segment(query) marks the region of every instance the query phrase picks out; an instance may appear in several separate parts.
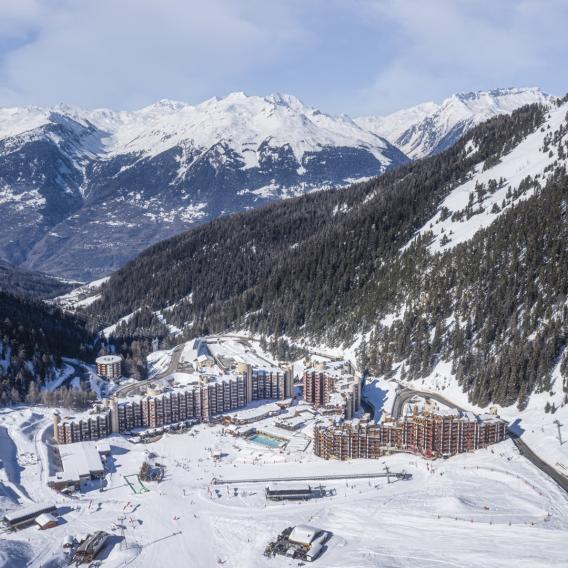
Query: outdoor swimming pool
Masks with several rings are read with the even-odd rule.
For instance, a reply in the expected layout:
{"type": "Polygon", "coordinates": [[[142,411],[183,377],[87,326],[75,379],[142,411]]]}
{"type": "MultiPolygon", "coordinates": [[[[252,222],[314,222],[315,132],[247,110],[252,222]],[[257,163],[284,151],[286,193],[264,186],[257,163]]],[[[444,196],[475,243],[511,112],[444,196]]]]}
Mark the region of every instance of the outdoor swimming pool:
{"type": "Polygon", "coordinates": [[[283,446],[286,440],[282,439],[273,437],[258,433],[259,434],[254,434],[249,437],[248,440],[254,443],[266,446],[275,449],[283,446]]]}

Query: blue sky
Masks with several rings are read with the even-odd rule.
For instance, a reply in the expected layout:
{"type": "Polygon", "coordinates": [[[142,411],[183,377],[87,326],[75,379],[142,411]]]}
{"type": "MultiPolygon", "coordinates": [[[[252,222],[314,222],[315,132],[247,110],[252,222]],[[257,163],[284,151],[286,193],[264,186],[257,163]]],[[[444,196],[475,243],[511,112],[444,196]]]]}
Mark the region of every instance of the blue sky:
{"type": "Polygon", "coordinates": [[[213,96],[222,96],[232,91],[244,91],[249,94],[290,93],[327,112],[354,115],[383,114],[428,100],[438,101],[455,92],[511,86],[539,86],[555,95],[568,92],[568,33],[568,0],[119,0],[0,0],[0,105],[53,105],[61,102],[88,107],[137,108],[165,97],[195,103],[213,96]]]}

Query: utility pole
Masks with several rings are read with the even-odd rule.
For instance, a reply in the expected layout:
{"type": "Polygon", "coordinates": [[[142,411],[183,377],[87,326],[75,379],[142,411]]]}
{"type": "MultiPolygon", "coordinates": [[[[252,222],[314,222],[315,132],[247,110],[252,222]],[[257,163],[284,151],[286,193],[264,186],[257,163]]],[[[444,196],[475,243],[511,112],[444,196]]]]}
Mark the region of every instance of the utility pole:
{"type": "Polygon", "coordinates": [[[557,426],[558,432],[558,436],[559,444],[562,446],[564,442],[563,443],[562,436],[561,427],[563,426],[557,418],[554,422],[557,426]]]}
{"type": "Polygon", "coordinates": [[[120,522],[120,534],[121,538],[120,545],[120,550],[122,550],[127,549],[126,534],[125,529],[126,531],[126,527],[124,523],[126,519],[127,518],[123,515],[117,518],[120,522]]]}
{"type": "Polygon", "coordinates": [[[384,471],[385,469],[388,484],[390,484],[390,470],[387,464],[385,462],[384,464],[384,471]]]}

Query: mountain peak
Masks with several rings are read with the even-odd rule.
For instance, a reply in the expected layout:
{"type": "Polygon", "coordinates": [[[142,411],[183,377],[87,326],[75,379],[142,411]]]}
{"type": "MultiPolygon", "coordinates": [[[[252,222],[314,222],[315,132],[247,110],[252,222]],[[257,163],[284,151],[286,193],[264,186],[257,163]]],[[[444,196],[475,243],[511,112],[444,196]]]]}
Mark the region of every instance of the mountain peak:
{"type": "Polygon", "coordinates": [[[537,87],[509,87],[467,92],[455,93],[440,103],[424,103],[384,117],[362,117],[356,120],[357,124],[385,138],[409,156],[413,158],[420,158],[440,152],[450,146],[470,128],[494,116],[501,114],[509,114],[519,107],[532,103],[548,104],[554,98],[537,87]]]}
{"type": "Polygon", "coordinates": [[[153,112],[157,111],[168,112],[177,112],[181,110],[188,105],[187,103],[171,99],[163,98],[152,104],[143,108],[135,112],[153,112]]]}

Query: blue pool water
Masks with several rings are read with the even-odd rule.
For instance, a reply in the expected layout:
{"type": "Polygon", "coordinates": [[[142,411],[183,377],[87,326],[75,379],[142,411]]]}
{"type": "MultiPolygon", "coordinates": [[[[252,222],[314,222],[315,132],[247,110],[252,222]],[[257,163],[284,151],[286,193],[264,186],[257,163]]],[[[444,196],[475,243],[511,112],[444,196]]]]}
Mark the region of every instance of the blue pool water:
{"type": "Polygon", "coordinates": [[[262,445],[272,448],[278,448],[282,445],[284,441],[261,434],[254,434],[247,439],[250,441],[262,445]]]}

